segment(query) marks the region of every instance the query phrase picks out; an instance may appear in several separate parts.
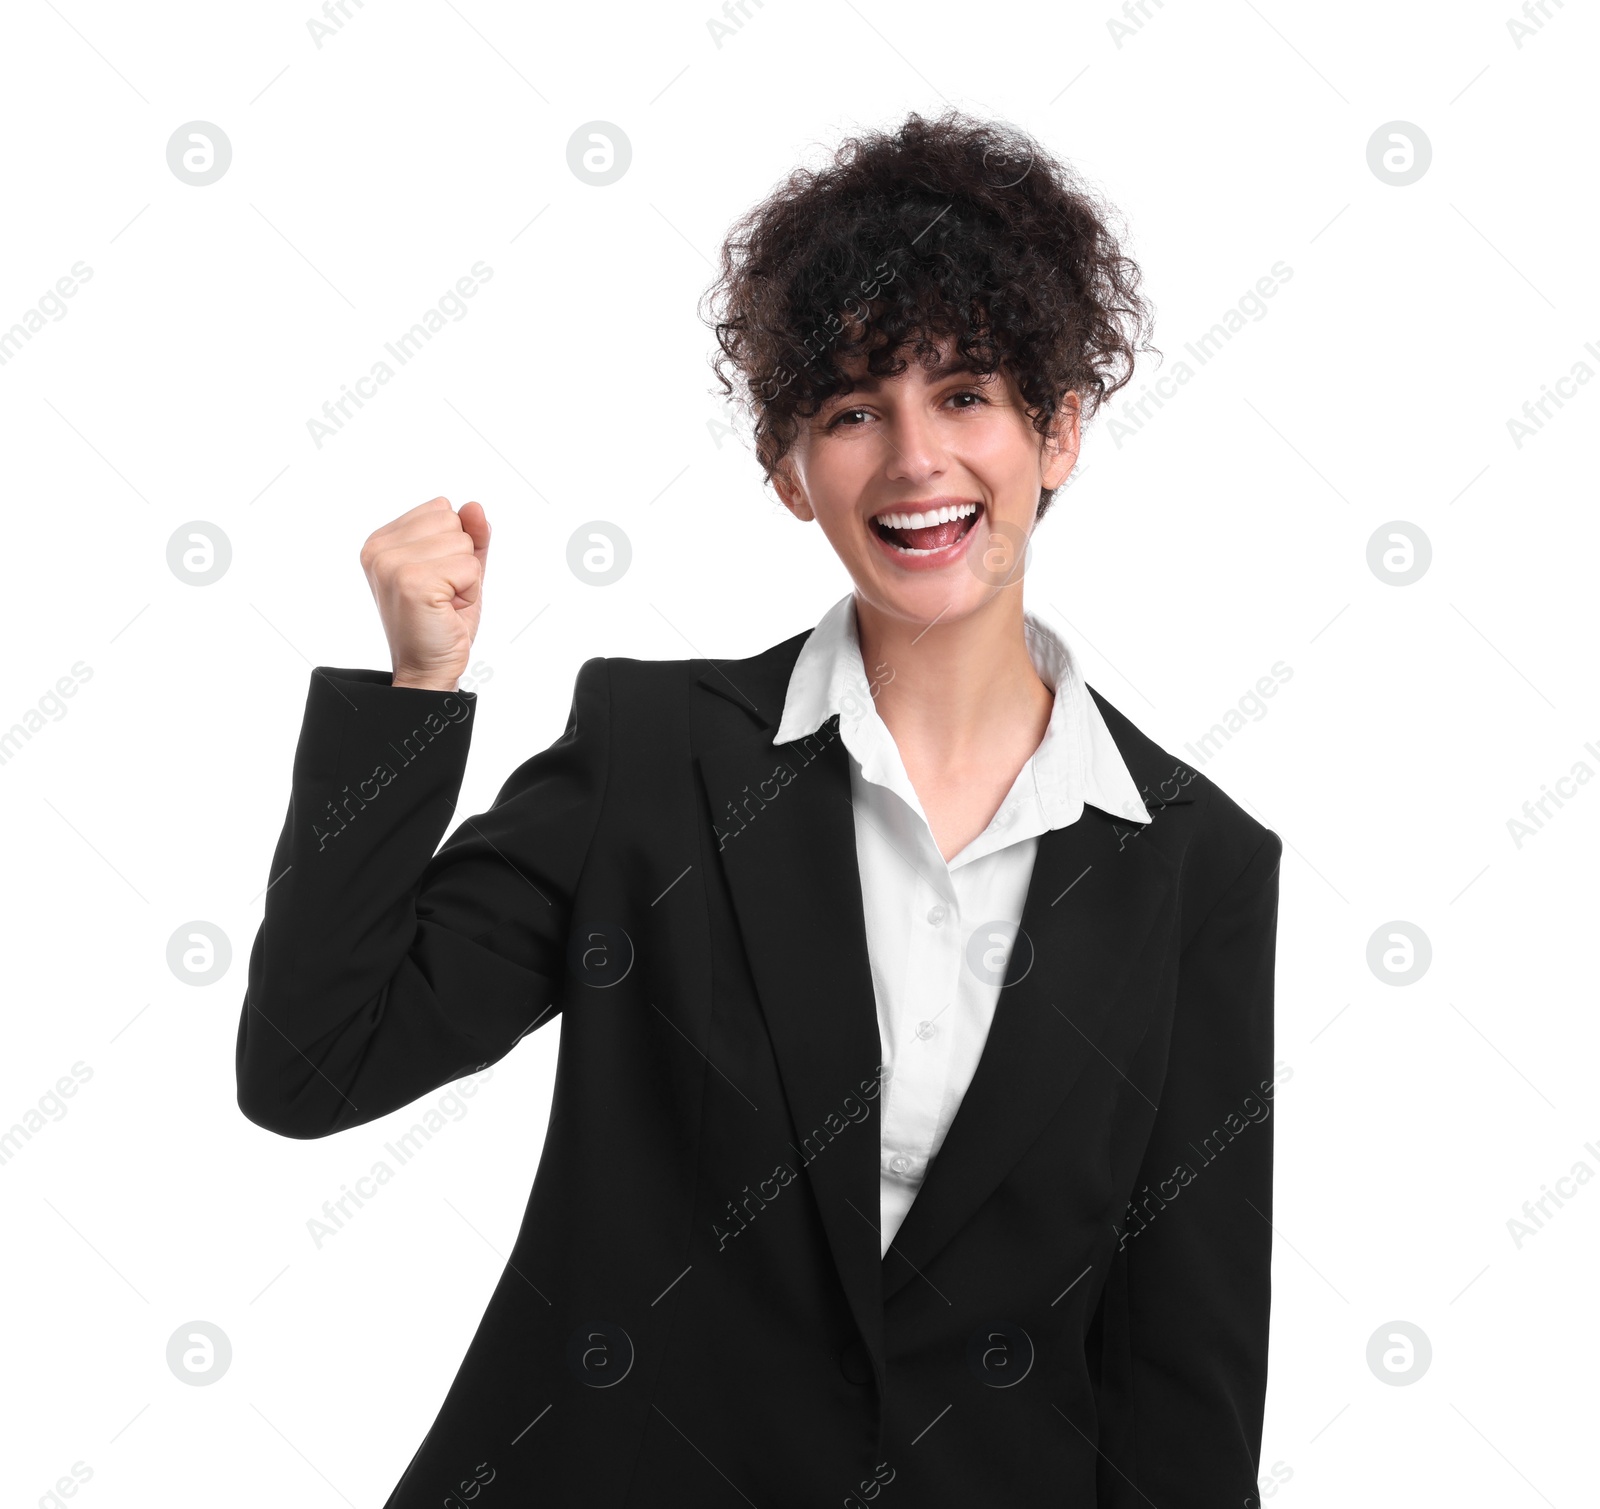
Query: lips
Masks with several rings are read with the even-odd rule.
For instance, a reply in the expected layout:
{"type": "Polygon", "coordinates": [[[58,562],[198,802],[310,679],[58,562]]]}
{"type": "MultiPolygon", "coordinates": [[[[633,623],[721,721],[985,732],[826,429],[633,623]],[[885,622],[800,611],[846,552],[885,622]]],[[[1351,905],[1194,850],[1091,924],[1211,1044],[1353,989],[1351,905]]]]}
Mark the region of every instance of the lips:
{"type": "Polygon", "coordinates": [[[910,559],[926,557],[946,550],[961,541],[977,521],[982,512],[981,504],[971,500],[937,499],[882,511],[871,519],[871,526],[879,538],[897,554],[910,559]]]}

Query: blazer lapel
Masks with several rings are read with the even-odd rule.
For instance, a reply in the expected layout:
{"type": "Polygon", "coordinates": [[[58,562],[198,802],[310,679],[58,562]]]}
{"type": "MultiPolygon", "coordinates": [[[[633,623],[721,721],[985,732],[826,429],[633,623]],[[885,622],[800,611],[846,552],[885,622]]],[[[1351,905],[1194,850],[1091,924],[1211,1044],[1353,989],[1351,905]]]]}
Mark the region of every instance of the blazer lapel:
{"type": "Polygon", "coordinates": [[[1089,807],[1074,825],[1041,834],[1020,926],[978,1067],[955,1116],[883,1263],[885,1302],[919,1274],[986,1200],[1055,1114],[1084,1068],[1098,1057],[1117,1065],[1139,1042],[1151,1003],[1142,997],[1123,1001],[1123,985],[1175,888],[1173,866],[1146,837],[1120,838],[1134,830],[1089,807]]]}
{"type": "MultiPolygon", "coordinates": [[[[884,1303],[922,1270],[978,1209],[1055,1114],[1085,1066],[1098,1057],[1125,1058],[1141,1038],[1150,1001],[1121,999],[1134,962],[1176,892],[1176,868],[1140,825],[1120,822],[1090,806],[1075,825],[1041,834],[1016,944],[975,1076],[886,1258],[879,1255],[879,1099],[861,1093],[876,1080],[881,1056],[856,854],[848,756],[832,719],[809,740],[773,745],[789,676],[805,633],[754,657],[709,668],[698,685],[746,711],[696,749],[719,851],[798,1136],[839,1129],[807,1166],[843,1288],[882,1379],[884,1303]],[[872,1110],[859,1124],[844,1118],[850,1096],[872,1110]]],[[[1194,800],[1186,775],[1116,710],[1092,693],[1157,824],[1161,808],[1194,800]]]]}
{"type": "Polygon", "coordinates": [[[1149,835],[1165,808],[1194,802],[1193,771],[1172,759],[1091,688],[1091,693],[1151,816],[1151,824],[1124,823],[1089,805],[1075,824],[1040,835],[1021,922],[978,1067],[894,1242],[883,1260],[885,1302],[916,1277],[980,1207],[1057,1112],[1084,1068],[1098,1057],[1118,1069],[1142,1039],[1153,1002],[1145,997],[1122,999],[1126,980],[1177,888],[1177,868],[1149,835]]]}
{"type": "Polygon", "coordinates": [[[834,718],[809,739],[778,746],[772,744],[789,672],[804,634],[751,660],[727,664],[732,681],[714,668],[699,683],[751,713],[742,728],[697,751],[722,863],[800,1146],[795,1148],[813,1188],[848,1302],[881,1378],[883,1358],[878,1182],[880,1124],[877,1089],[880,1049],[855,846],[848,757],[834,718]]]}

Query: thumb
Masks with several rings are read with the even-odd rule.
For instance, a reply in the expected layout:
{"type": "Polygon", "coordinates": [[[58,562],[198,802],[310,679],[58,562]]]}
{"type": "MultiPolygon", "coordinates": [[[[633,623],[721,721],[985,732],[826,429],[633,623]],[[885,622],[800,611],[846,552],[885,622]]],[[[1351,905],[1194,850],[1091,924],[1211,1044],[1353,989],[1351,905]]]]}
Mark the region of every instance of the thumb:
{"type": "Polygon", "coordinates": [[[459,511],[458,518],[463,529],[472,540],[480,565],[485,565],[492,531],[482,505],[476,501],[465,503],[459,511]]]}

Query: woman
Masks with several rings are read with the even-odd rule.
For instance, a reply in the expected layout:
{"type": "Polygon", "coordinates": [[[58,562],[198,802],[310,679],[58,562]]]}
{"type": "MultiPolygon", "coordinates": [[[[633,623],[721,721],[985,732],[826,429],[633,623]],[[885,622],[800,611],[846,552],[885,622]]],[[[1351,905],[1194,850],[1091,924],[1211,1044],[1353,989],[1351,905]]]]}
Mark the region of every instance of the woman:
{"type": "Polygon", "coordinates": [[[790,512],[819,525],[854,586],[815,626],[745,660],[587,660],[563,737],[512,772],[492,808],[440,840],[464,772],[476,696],[455,690],[477,629],[490,532],[482,506],[433,499],[373,533],[362,553],[391,649],[393,671],[317,668],[237,1039],[238,1104],[250,1119],[287,1137],[319,1137],[374,1119],[505,1055],[525,1033],[564,1013],[550,1127],[518,1243],[436,1422],[388,1502],[395,1509],[489,1501],[600,1505],[821,1505],[1255,1504],[1269,1312],[1273,965],[1280,840],[1085,686],[1068,646],[1022,604],[1027,542],[1077,459],[1081,421],[1126,380],[1147,321],[1136,270],[1071,172],[1016,132],[954,115],[847,142],[821,173],[796,173],[734,228],[716,291],[721,380],[747,402],[762,467],[790,512]]]}

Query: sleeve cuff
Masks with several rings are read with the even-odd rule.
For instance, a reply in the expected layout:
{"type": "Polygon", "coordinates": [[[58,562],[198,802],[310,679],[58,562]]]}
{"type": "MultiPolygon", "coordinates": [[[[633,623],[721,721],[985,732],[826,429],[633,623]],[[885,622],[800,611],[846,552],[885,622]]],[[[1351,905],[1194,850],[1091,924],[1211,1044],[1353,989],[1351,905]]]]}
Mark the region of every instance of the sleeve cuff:
{"type": "Polygon", "coordinates": [[[477,699],[477,693],[392,686],[392,672],[372,669],[317,666],[311,672],[294,772],[296,782],[337,784],[342,779],[367,776],[379,763],[400,770],[425,749],[448,751],[426,763],[435,770],[429,786],[457,783],[464,768],[477,699]]]}

